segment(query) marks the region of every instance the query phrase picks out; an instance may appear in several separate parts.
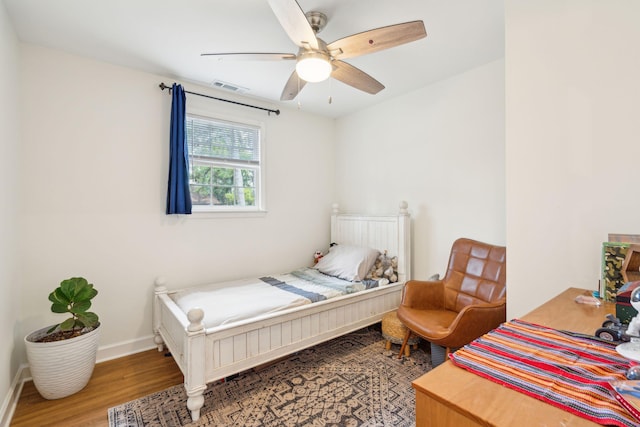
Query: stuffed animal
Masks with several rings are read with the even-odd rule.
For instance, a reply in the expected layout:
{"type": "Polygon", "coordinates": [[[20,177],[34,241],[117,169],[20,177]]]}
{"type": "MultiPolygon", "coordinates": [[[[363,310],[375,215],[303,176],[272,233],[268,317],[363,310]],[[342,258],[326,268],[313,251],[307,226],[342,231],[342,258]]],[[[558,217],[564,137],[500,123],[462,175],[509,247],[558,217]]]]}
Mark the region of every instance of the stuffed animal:
{"type": "Polygon", "coordinates": [[[371,270],[366,278],[376,280],[384,280],[388,283],[393,283],[398,281],[397,273],[397,257],[390,258],[387,254],[386,249],[378,258],[375,262],[371,270]]]}
{"type": "Polygon", "coordinates": [[[316,251],[314,255],[314,264],[317,264],[318,262],[324,255],[322,251],[316,251]]]}
{"type": "Polygon", "coordinates": [[[399,257],[395,256],[391,258],[391,263],[390,270],[391,268],[391,273],[388,278],[391,283],[397,282],[398,279],[397,274],[398,262],[398,258],[399,257]]]}

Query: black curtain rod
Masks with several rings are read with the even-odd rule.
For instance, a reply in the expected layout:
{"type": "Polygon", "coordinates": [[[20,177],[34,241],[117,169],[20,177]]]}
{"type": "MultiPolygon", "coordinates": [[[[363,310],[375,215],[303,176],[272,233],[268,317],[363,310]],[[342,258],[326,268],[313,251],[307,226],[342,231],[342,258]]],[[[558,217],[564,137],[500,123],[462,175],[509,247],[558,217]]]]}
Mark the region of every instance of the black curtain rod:
{"type": "MultiPolygon", "coordinates": [[[[281,110],[275,110],[247,104],[225,99],[215,97],[185,90],[184,92],[190,94],[208,98],[220,101],[231,103],[243,106],[262,110],[267,111],[269,115],[272,113],[279,115],[281,110]]],[[[166,85],[162,82],[159,86],[161,90],[167,89],[171,92],[172,87],[166,85]]]]}

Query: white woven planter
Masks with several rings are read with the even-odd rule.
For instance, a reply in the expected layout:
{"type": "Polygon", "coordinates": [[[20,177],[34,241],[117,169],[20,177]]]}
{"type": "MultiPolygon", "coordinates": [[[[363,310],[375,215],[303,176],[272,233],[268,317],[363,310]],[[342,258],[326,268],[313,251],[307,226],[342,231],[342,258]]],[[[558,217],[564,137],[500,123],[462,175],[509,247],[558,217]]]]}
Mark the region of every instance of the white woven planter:
{"type": "Polygon", "coordinates": [[[75,393],[85,387],[91,377],[95,364],[100,329],[98,325],[92,332],[73,338],[60,341],[41,343],[34,341],[46,335],[50,327],[43,328],[28,335],[24,338],[31,374],[35,385],[39,393],[46,399],[59,399],[75,393]]]}

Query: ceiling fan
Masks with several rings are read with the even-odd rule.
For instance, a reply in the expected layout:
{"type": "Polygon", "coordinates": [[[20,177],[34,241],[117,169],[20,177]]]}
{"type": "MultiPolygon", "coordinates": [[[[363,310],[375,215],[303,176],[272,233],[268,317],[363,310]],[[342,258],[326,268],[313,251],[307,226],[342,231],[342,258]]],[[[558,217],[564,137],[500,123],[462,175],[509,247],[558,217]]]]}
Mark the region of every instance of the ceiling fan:
{"type": "Polygon", "coordinates": [[[327,16],[320,12],[312,11],[305,14],[296,0],[268,0],[269,4],[288,36],[299,47],[298,54],[284,53],[203,53],[202,56],[214,56],[222,60],[296,60],[296,67],[287,82],[281,95],[281,100],[293,100],[307,83],[323,81],[330,76],[357,89],[374,95],[384,89],[384,85],[363,71],[342,60],[379,51],[400,45],[426,37],[426,32],[423,21],[414,21],[377,28],[345,37],[328,44],[316,36],[327,24],[327,16]]]}

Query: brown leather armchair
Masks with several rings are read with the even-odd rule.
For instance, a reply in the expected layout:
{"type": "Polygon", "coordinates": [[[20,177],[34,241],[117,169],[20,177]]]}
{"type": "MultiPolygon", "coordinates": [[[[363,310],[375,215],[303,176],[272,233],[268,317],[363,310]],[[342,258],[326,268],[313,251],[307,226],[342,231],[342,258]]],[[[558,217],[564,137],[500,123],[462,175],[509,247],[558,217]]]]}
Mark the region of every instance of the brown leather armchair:
{"type": "Polygon", "coordinates": [[[412,333],[424,338],[434,344],[445,347],[447,353],[468,343],[495,328],[506,320],[506,247],[492,245],[464,238],[455,241],[452,247],[447,271],[443,280],[425,281],[411,280],[405,284],[401,305],[397,311],[397,317],[408,329],[398,358],[402,357],[405,346],[412,333]]]}

